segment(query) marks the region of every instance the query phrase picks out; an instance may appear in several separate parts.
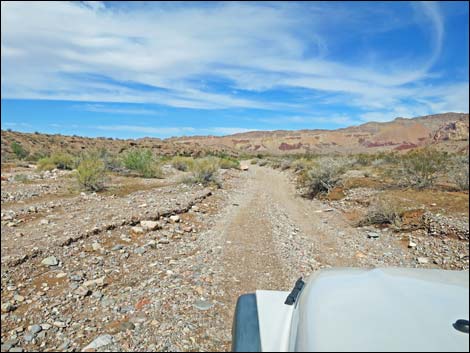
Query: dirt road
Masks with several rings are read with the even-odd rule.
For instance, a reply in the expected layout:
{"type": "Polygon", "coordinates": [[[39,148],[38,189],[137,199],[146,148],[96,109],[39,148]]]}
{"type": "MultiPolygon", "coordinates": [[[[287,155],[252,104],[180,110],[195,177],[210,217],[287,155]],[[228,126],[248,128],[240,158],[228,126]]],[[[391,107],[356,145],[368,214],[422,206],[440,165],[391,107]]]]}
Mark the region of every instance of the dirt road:
{"type": "MultiPolygon", "coordinates": [[[[381,267],[386,266],[417,267],[436,267],[433,263],[418,263],[416,251],[408,249],[401,237],[391,231],[352,227],[341,212],[320,201],[304,199],[297,194],[289,173],[251,165],[247,171],[223,171],[223,188],[208,194],[199,186],[156,187],[124,195],[88,196],[71,205],[64,203],[54,207],[34,201],[38,207],[43,207],[45,216],[35,212],[36,218],[27,218],[11,227],[2,227],[2,350],[21,347],[25,350],[80,350],[101,336],[99,351],[230,351],[233,312],[238,296],[259,289],[290,290],[296,279],[324,267],[337,266],[381,267]],[[12,267],[3,264],[8,256],[28,251],[26,245],[38,247],[38,255],[27,258],[12,267]],[[138,230],[140,221],[159,218],[159,227],[150,231],[138,230]],[[50,268],[40,264],[46,255],[56,257],[59,264],[50,268]],[[62,242],[64,232],[78,232],[71,242],[62,242]],[[46,232],[48,241],[33,241],[46,232]],[[170,218],[172,210],[181,216],[177,221],[170,218]],[[31,333],[32,326],[43,328],[39,333],[31,333]],[[97,230],[80,234],[96,224],[97,230]],[[87,224],[91,214],[94,224],[87,224]],[[51,220],[43,224],[42,218],[51,220]],[[376,236],[370,237],[372,230],[376,236]]],[[[467,251],[468,245],[463,242],[455,244],[455,257],[467,251]]],[[[22,217],[20,202],[11,206],[22,217]]],[[[442,242],[429,236],[425,242],[442,242]]]]}

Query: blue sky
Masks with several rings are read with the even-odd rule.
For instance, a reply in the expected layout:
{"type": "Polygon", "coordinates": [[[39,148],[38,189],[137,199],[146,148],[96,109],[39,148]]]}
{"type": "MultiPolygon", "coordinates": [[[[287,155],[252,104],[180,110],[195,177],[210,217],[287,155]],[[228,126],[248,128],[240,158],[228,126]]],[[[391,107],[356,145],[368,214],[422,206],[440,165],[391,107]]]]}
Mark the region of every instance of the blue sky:
{"type": "Polygon", "coordinates": [[[302,129],[311,128],[334,129],[371,121],[388,121],[398,117],[411,117],[451,111],[469,112],[469,2],[261,2],[218,2],[194,3],[172,2],[149,3],[145,2],[39,2],[35,3],[1,2],[1,128],[22,131],[130,138],[147,136],[164,137],[187,135],[223,135],[252,130],[302,129]]]}

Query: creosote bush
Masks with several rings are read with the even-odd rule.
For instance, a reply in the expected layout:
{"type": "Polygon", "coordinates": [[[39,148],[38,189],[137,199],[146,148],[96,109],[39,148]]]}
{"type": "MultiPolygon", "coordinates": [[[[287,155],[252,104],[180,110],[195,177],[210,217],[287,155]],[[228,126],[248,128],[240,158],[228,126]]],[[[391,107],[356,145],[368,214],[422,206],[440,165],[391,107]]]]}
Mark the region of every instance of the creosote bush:
{"type": "Polygon", "coordinates": [[[38,160],[37,166],[38,170],[51,170],[56,168],[58,169],[69,170],[73,169],[75,163],[73,157],[69,154],[60,152],[56,152],[49,157],[45,157],[38,160]]]}
{"type": "Polygon", "coordinates": [[[219,168],[219,159],[215,157],[206,157],[204,158],[196,159],[193,164],[191,168],[191,176],[187,181],[194,183],[200,183],[204,185],[213,184],[219,185],[217,178],[217,172],[219,168]]]}
{"type": "Polygon", "coordinates": [[[240,162],[236,159],[229,157],[219,158],[219,167],[222,169],[236,169],[240,167],[240,162]]]}
{"type": "Polygon", "coordinates": [[[149,149],[134,149],[125,153],[122,160],[125,167],[136,172],[141,176],[147,178],[162,178],[163,173],[158,162],[154,157],[152,153],[149,149]]]}
{"type": "Polygon", "coordinates": [[[106,174],[106,168],[105,164],[101,159],[94,157],[89,157],[82,160],[78,166],[76,171],[76,175],[77,181],[80,187],[89,191],[99,191],[104,189],[106,174]]]}
{"type": "Polygon", "coordinates": [[[13,143],[12,141],[11,147],[13,152],[16,156],[17,158],[21,160],[25,158],[29,153],[25,150],[21,144],[15,141],[13,143]]]}
{"type": "Polygon", "coordinates": [[[182,171],[188,171],[192,166],[194,162],[194,160],[192,157],[176,156],[174,157],[173,157],[171,161],[171,165],[176,169],[182,171]]]}
{"type": "Polygon", "coordinates": [[[418,150],[414,150],[403,156],[395,173],[396,173],[401,184],[420,189],[433,186],[434,182],[445,167],[448,157],[447,153],[428,148],[418,150]]]}

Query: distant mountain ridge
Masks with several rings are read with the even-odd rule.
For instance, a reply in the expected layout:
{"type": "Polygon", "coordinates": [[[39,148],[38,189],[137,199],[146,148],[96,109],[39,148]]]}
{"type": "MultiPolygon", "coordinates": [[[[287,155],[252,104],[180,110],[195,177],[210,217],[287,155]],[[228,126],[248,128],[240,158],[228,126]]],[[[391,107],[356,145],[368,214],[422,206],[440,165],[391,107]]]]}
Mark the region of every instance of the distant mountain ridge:
{"type": "Polygon", "coordinates": [[[255,131],[223,136],[203,136],[177,137],[166,139],[152,138],[128,139],[94,138],[8,131],[1,130],[1,156],[3,161],[12,156],[11,143],[15,141],[21,144],[30,154],[63,151],[74,153],[91,148],[105,148],[114,154],[135,146],[150,148],[159,155],[168,155],[181,154],[197,156],[212,152],[236,155],[242,153],[259,154],[288,154],[315,153],[319,154],[336,153],[366,153],[384,151],[404,151],[419,147],[431,145],[450,151],[468,151],[469,141],[469,113],[445,113],[408,119],[398,118],[389,122],[369,122],[361,125],[333,130],[297,130],[255,131]]]}
{"type": "Polygon", "coordinates": [[[292,153],[355,153],[388,150],[405,150],[427,145],[442,144],[446,149],[459,150],[468,146],[469,136],[469,115],[465,113],[445,113],[408,119],[399,117],[390,122],[369,122],[361,125],[333,130],[298,130],[254,131],[219,137],[181,137],[168,140],[179,143],[196,143],[206,146],[224,146],[232,149],[248,152],[277,154],[292,153]]]}

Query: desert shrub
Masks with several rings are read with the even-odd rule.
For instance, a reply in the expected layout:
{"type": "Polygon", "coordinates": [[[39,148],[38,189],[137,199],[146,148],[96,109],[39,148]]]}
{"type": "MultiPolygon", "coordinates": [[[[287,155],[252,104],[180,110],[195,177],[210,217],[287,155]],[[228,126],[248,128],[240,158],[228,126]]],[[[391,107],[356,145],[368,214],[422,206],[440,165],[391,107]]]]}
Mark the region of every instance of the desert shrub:
{"type": "Polygon", "coordinates": [[[355,156],[356,164],[360,166],[366,166],[370,165],[371,161],[372,160],[371,155],[362,153],[355,156]]]}
{"type": "Polygon", "coordinates": [[[12,141],[11,147],[13,152],[19,160],[20,159],[24,159],[28,154],[28,153],[23,147],[21,144],[15,141],[13,143],[12,141]]]}
{"type": "Polygon", "coordinates": [[[341,175],[343,174],[349,164],[345,159],[341,158],[321,157],[323,158],[318,159],[316,165],[306,171],[303,182],[307,189],[307,195],[313,198],[318,195],[327,193],[339,183],[341,175]]]}
{"type": "Polygon", "coordinates": [[[177,156],[173,157],[171,161],[171,165],[176,169],[182,171],[187,171],[192,168],[191,167],[194,161],[194,159],[190,157],[177,156]]]}
{"type": "Polygon", "coordinates": [[[220,168],[223,169],[236,169],[240,167],[240,162],[237,160],[233,158],[229,157],[224,157],[226,158],[220,158],[219,163],[220,168]]]}
{"type": "Polygon", "coordinates": [[[278,159],[274,159],[272,160],[271,160],[269,164],[271,168],[275,169],[279,169],[281,167],[281,163],[278,159]]]}
{"type": "Polygon", "coordinates": [[[292,162],[291,167],[295,172],[298,172],[306,170],[312,167],[313,166],[313,162],[312,161],[305,158],[299,158],[301,159],[296,159],[296,160],[292,162]]]}
{"type": "Polygon", "coordinates": [[[69,170],[73,169],[74,165],[74,158],[70,154],[59,152],[55,153],[50,156],[50,161],[54,164],[57,169],[65,169],[69,170]]]}
{"type": "Polygon", "coordinates": [[[424,149],[412,151],[402,157],[396,172],[397,175],[401,184],[411,186],[417,188],[422,188],[431,187],[446,164],[447,154],[430,148],[426,148],[424,149]]]}
{"type": "Polygon", "coordinates": [[[464,190],[469,191],[469,163],[468,156],[456,156],[451,160],[451,164],[447,172],[449,180],[456,184],[457,188],[460,190],[464,190]]]}
{"type": "Polygon", "coordinates": [[[106,170],[115,171],[121,169],[122,165],[122,161],[115,155],[110,153],[106,148],[103,147],[98,149],[92,149],[84,151],[80,155],[75,158],[74,163],[75,167],[78,167],[83,160],[88,159],[98,159],[102,160],[105,166],[106,170]]]}
{"type": "Polygon", "coordinates": [[[87,190],[92,191],[99,191],[104,189],[106,174],[106,168],[104,163],[101,159],[97,158],[90,157],[81,161],[77,168],[76,172],[76,176],[79,186],[87,190]]]}
{"type": "Polygon", "coordinates": [[[292,161],[287,159],[285,160],[283,160],[280,164],[280,169],[282,170],[286,170],[291,168],[292,161]]]}
{"type": "Polygon", "coordinates": [[[259,160],[257,159],[252,159],[250,162],[250,164],[255,165],[257,164],[259,160]]]}
{"type": "Polygon", "coordinates": [[[41,158],[45,158],[47,155],[45,153],[41,152],[34,152],[36,153],[29,154],[25,159],[26,161],[35,162],[39,161],[41,158]]]}
{"type": "Polygon", "coordinates": [[[37,163],[37,168],[39,171],[52,170],[56,168],[56,167],[55,163],[53,163],[50,157],[43,157],[45,158],[40,158],[37,163]]]}
{"type": "Polygon", "coordinates": [[[149,178],[162,177],[163,174],[159,164],[155,159],[152,153],[149,149],[133,149],[124,154],[123,159],[123,163],[125,167],[138,173],[141,177],[149,178]]]}
{"type": "Polygon", "coordinates": [[[358,222],[358,226],[373,225],[378,225],[389,224],[398,227],[401,222],[401,216],[404,210],[395,202],[392,200],[384,198],[377,198],[372,201],[364,218],[358,222]]]}
{"type": "Polygon", "coordinates": [[[377,158],[379,159],[374,159],[371,163],[371,164],[373,167],[377,167],[382,165],[386,163],[386,160],[381,158],[377,158]]]}
{"type": "Polygon", "coordinates": [[[266,166],[268,163],[268,161],[264,159],[260,159],[262,160],[259,160],[258,165],[261,166],[266,166]]]}
{"type": "Polygon", "coordinates": [[[23,174],[16,174],[14,177],[14,179],[16,182],[25,183],[29,182],[30,180],[27,175],[23,174]]]}
{"type": "Polygon", "coordinates": [[[191,177],[187,180],[193,183],[201,183],[205,185],[213,183],[218,184],[217,178],[217,172],[219,168],[219,159],[215,157],[206,157],[204,158],[196,159],[193,164],[191,168],[191,177]]]}

